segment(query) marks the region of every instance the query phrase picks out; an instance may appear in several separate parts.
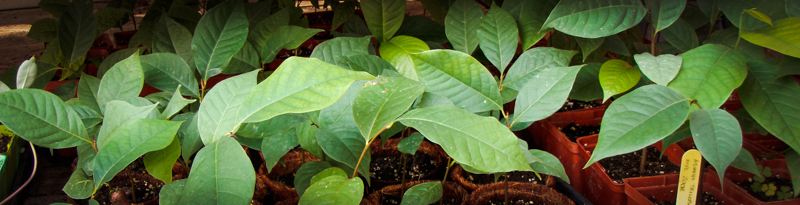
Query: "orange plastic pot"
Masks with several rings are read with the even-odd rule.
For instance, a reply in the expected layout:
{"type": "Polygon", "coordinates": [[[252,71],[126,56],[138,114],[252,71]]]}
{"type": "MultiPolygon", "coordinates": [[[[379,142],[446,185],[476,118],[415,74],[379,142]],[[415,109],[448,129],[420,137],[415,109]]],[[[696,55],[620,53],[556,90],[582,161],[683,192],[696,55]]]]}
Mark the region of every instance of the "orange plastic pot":
{"type": "Polygon", "coordinates": [[[580,181],[583,181],[582,168],[588,158],[582,158],[578,144],[569,140],[566,135],[550,123],[545,121],[538,121],[531,125],[528,129],[533,139],[524,139],[530,143],[535,143],[543,150],[556,156],[562,164],[569,179],[573,183],[569,184],[576,190],[581,193],[585,193],[583,185],[580,181]]]}
{"type": "MultiPolygon", "coordinates": [[[[800,198],[794,198],[782,201],[765,202],[756,198],[750,194],[743,188],[734,184],[732,187],[742,193],[735,196],[732,196],[735,200],[744,204],[771,205],[795,205],[800,204],[800,198]]],[[[775,159],[771,160],[757,161],[755,164],[770,168],[773,176],[780,176],[788,180],[791,178],[785,159],[775,159]]],[[[753,174],[730,166],[726,171],[724,175],[725,181],[729,180],[733,182],[741,182],[749,180],[754,176],[753,174]]],[[[714,176],[718,176],[717,171],[712,168],[710,171],[714,176]]],[[[718,177],[713,177],[713,178],[718,180],[718,177]]]]}
{"type": "MultiPolygon", "coordinates": [[[[650,198],[653,198],[659,201],[672,201],[676,200],[679,180],[680,178],[679,174],[668,174],[664,175],[624,179],[625,192],[628,199],[627,204],[652,205],[650,198]]],[[[732,196],[744,194],[734,188],[735,184],[729,180],[724,181],[725,185],[721,187],[718,176],[710,172],[706,172],[703,177],[703,191],[708,193],[724,204],[737,204],[741,202],[736,200],[732,196]]]]}

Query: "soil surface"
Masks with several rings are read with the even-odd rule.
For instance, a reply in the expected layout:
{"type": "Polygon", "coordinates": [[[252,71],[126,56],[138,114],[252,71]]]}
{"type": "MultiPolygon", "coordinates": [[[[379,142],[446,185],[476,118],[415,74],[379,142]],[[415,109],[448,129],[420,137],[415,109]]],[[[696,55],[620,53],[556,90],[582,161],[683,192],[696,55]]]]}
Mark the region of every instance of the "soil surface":
{"type": "MultiPolygon", "coordinates": [[[[538,178],[534,172],[520,171],[514,171],[509,173],[509,181],[524,182],[528,183],[541,184],[546,184],[542,179],[538,178]]],[[[475,184],[487,184],[494,183],[494,175],[490,174],[474,174],[467,172],[463,172],[467,174],[466,177],[467,180],[475,184]]],[[[505,181],[505,176],[498,177],[498,181],[505,181]]],[[[547,175],[541,174],[539,175],[544,179],[547,175]]]]}
{"type": "MultiPolygon", "coordinates": [[[[143,162],[143,158],[139,158],[118,174],[109,182],[104,184],[97,192],[94,197],[101,205],[107,205],[120,203],[126,201],[132,203],[143,203],[152,200],[157,200],[160,189],[164,186],[163,182],[153,179],[146,179],[149,177],[143,162]]],[[[88,200],[75,200],[81,205],[83,201],[88,202],[88,200]]]]}
{"type": "Polygon", "coordinates": [[[281,183],[287,186],[287,187],[294,188],[294,180],[296,176],[296,172],[292,172],[294,173],[277,176],[275,179],[269,179],[275,182],[281,183]]]}
{"type": "Polygon", "coordinates": [[[560,112],[573,110],[577,110],[589,108],[598,107],[602,106],[602,103],[595,101],[591,101],[587,102],[583,101],[568,99],[564,104],[557,112],[560,112]]]}
{"type": "MultiPolygon", "coordinates": [[[[714,196],[707,192],[703,192],[703,202],[698,203],[698,204],[707,205],[721,205],[722,203],[717,200],[714,196]]],[[[650,201],[654,203],[656,205],[672,205],[676,204],[676,201],[657,201],[652,197],[650,197],[650,201]]]]}
{"type": "MultiPolygon", "coordinates": [[[[370,164],[370,176],[374,179],[384,181],[401,181],[403,171],[401,157],[398,155],[372,155],[372,161],[370,164]]],[[[406,155],[405,160],[405,166],[406,176],[405,180],[418,180],[436,171],[436,161],[430,156],[420,153],[413,155],[406,155]]]]}
{"type": "Polygon", "coordinates": [[[0,154],[4,154],[6,153],[8,148],[8,144],[10,143],[11,138],[12,137],[3,135],[1,136],[0,137],[0,154]]]}
{"type": "Polygon", "coordinates": [[[600,129],[600,125],[578,125],[574,123],[570,123],[570,124],[564,127],[559,127],[558,129],[562,131],[567,137],[570,141],[575,142],[578,138],[591,135],[598,134],[600,129]]]}
{"type": "MultiPolygon", "coordinates": [[[[537,204],[533,201],[517,200],[509,200],[509,201],[508,205],[535,205],[537,204]]],[[[504,205],[504,199],[497,199],[499,200],[494,200],[490,201],[489,205],[504,205]]]]}
{"type": "MultiPolygon", "coordinates": [[[[776,193],[771,195],[772,196],[767,196],[765,192],[756,192],[750,187],[756,182],[752,180],[746,181],[734,181],[734,183],[746,190],[748,193],[761,201],[766,202],[780,201],[776,193]]],[[[792,184],[790,180],[785,178],[773,177],[766,177],[764,182],[761,184],[774,184],[777,190],[775,191],[777,192],[781,191],[782,187],[788,187],[791,192],[792,184]]]]}
{"type": "Polygon", "coordinates": [[[641,158],[641,151],[637,151],[627,154],[619,155],[601,160],[599,162],[606,170],[606,172],[610,177],[613,180],[617,183],[623,183],[622,179],[626,178],[659,175],[670,173],[676,173],[680,171],[680,166],[670,163],[666,156],[660,157],[660,152],[655,148],[651,146],[648,146],[647,157],[644,175],[640,174],[639,169],[641,158]]]}

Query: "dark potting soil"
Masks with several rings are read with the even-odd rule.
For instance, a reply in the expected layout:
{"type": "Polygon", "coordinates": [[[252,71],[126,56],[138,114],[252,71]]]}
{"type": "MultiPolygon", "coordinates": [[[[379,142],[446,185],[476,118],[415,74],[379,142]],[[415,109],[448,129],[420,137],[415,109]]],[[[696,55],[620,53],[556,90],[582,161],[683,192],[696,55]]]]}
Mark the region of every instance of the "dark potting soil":
{"type": "MultiPolygon", "coordinates": [[[[385,181],[401,181],[403,172],[401,159],[401,155],[372,155],[372,161],[370,164],[370,176],[374,179],[385,181]]],[[[413,155],[406,155],[405,159],[406,175],[405,180],[418,180],[427,175],[433,173],[436,169],[436,162],[432,157],[421,153],[413,155]]]]}
{"type": "Polygon", "coordinates": [[[588,101],[590,102],[576,100],[568,99],[557,112],[561,112],[566,111],[584,109],[589,108],[598,107],[602,106],[602,103],[595,101],[588,101]]]}
{"type": "Polygon", "coordinates": [[[151,183],[147,180],[141,179],[140,176],[145,176],[149,175],[147,172],[143,162],[143,158],[139,158],[113,178],[110,182],[103,185],[96,193],[95,198],[101,205],[113,204],[112,201],[129,200],[130,203],[141,203],[156,199],[158,197],[160,190],[164,184],[163,182],[157,181],[159,183],[151,183]],[[128,168],[133,176],[131,180],[128,168]]]}
{"type": "MultiPolygon", "coordinates": [[[[520,171],[514,171],[509,173],[509,181],[522,182],[538,184],[546,184],[542,180],[547,176],[543,174],[539,174],[543,179],[538,178],[534,172],[520,171]]],[[[467,174],[466,179],[471,182],[475,184],[487,184],[494,183],[494,175],[488,174],[475,174],[464,172],[467,174]]],[[[498,182],[505,180],[505,175],[498,178],[498,182]]]]}
{"type": "Polygon", "coordinates": [[[623,183],[622,179],[626,178],[659,175],[670,173],[676,173],[680,171],[680,166],[670,163],[666,156],[660,157],[660,152],[655,148],[651,146],[648,146],[647,156],[646,160],[645,171],[643,175],[639,173],[639,168],[641,161],[641,150],[626,154],[619,155],[601,160],[599,162],[605,169],[610,178],[617,183],[623,183]]]}
{"type": "MultiPolygon", "coordinates": [[[[382,199],[381,200],[381,205],[397,205],[401,204],[402,200],[402,197],[398,196],[388,195],[383,195],[382,199]]],[[[461,201],[457,199],[451,197],[445,196],[443,196],[443,200],[444,200],[442,204],[447,205],[457,205],[461,204],[461,201]]],[[[436,203],[432,203],[435,204],[439,204],[438,202],[436,203]]]]}
{"type": "Polygon", "coordinates": [[[287,186],[287,187],[294,188],[294,181],[296,174],[296,172],[294,172],[290,174],[280,175],[278,176],[274,179],[269,179],[275,182],[281,183],[287,186]]]}
{"type": "Polygon", "coordinates": [[[562,131],[567,137],[570,141],[575,142],[578,138],[591,135],[598,134],[600,129],[600,125],[578,125],[574,123],[570,123],[570,124],[564,127],[559,127],[558,129],[562,131]]]}
{"type": "MultiPolygon", "coordinates": [[[[509,201],[508,205],[535,205],[537,204],[533,201],[519,200],[509,200],[509,201]]],[[[491,200],[489,204],[490,205],[504,205],[505,203],[504,199],[497,199],[495,200],[491,200]]]]}
{"type": "Polygon", "coordinates": [[[734,181],[734,183],[746,190],[748,193],[761,201],[766,202],[781,201],[778,196],[778,192],[782,191],[783,187],[787,187],[790,193],[792,190],[792,184],[790,180],[785,178],[781,178],[776,176],[777,177],[766,177],[764,182],[761,182],[762,186],[765,184],[772,184],[776,187],[775,193],[768,196],[765,191],[758,190],[759,192],[753,191],[753,184],[756,183],[752,178],[745,181],[734,181]]]}
{"type": "MultiPolygon", "coordinates": [[[[703,192],[703,201],[696,204],[709,205],[721,205],[722,203],[717,200],[714,196],[707,192],[703,192]]],[[[658,201],[653,197],[649,197],[649,200],[652,202],[656,205],[672,205],[676,204],[676,201],[658,201]]]]}

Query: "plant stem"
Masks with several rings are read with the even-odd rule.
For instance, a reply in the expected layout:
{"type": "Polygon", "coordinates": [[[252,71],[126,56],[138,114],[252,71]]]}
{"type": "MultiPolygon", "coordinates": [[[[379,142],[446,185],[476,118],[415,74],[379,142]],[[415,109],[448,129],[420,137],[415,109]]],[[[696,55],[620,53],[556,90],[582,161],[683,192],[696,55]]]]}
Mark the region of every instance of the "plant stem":
{"type": "Polygon", "coordinates": [[[130,167],[128,167],[127,170],[129,177],[130,181],[131,197],[131,202],[135,202],[136,196],[134,185],[133,172],[132,172],[130,167]]]}
{"type": "Polygon", "coordinates": [[[639,169],[640,174],[643,175],[645,174],[645,167],[646,163],[647,149],[649,147],[646,147],[642,149],[642,153],[641,160],[640,164],[639,169]]]}
{"type": "Polygon", "coordinates": [[[508,173],[504,173],[505,178],[504,181],[505,188],[504,205],[508,205],[509,204],[508,195],[509,188],[508,185],[508,177],[509,179],[508,173]]]}
{"type": "Polygon", "coordinates": [[[407,173],[406,166],[406,154],[402,153],[401,153],[402,169],[401,176],[402,174],[401,183],[401,192],[399,193],[404,193],[406,189],[405,185],[406,173],[407,173]]]}
{"type": "MultiPolygon", "coordinates": [[[[452,159],[448,157],[448,161],[446,169],[444,176],[444,177],[441,183],[442,183],[443,188],[444,190],[445,183],[449,173],[450,169],[453,164],[452,159]]],[[[441,202],[438,204],[442,205],[444,200],[444,196],[442,196],[442,197],[439,202],[441,202]]]]}
{"type": "MultiPolygon", "coordinates": [[[[365,155],[369,148],[369,145],[378,137],[372,137],[372,139],[368,142],[366,144],[363,150],[355,167],[354,166],[354,171],[352,176],[350,178],[357,176],[358,170],[359,167],[365,155]]],[[[386,127],[385,127],[381,129],[376,136],[386,129],[386,127]]]]}
{"type": "Polygon", "coordinates": [[[201,80],[201,88],[200,95],[198,100],[200,101],[198,102],[202,102],[204,97],[204,93],[207,81],[203,80],[202,82],[201,80]]]}
{"type": "MultiPolygon", "coordinates": [[[[734,49],[738,48],[738,45],[740,41],[741,37],[741,29],[742,31],[741,26],[743,17],[744,16],[740,17],[739,25],[738,29],[739,27],[739,35],[737,36],[737,40],[735,45],[734,48],[734,49]]],[[[739,15],[744,15],[745,13],[745,11],[741,11],[743,12],[739,15]]]]}
{"type": "Polygon", "coordinates": [[[710,22],[709,26],[709,30],[707,34],[707,39],[710,39],[712,35],[714,27],[716,24],[716,22],[714,21],[712,22],[710,22]]]}

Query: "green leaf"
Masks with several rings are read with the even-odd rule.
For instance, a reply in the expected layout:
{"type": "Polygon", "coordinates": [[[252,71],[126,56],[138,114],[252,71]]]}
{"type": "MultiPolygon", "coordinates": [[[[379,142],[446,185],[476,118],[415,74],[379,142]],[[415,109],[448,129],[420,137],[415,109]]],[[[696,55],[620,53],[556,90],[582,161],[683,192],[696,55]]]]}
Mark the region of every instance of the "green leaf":
{"type": "Polygon", "coordinates": [[[743,133],[751,133],[756,132],[760,134],[761,135],[767,135],[768,131],[755,121],[752,116],[748,113],[746,109],[739,109],[731,113],[737,120],[739,123],[741,127],[743,133]]]}
{"type": "MultiPolygon", "coordinates": [[[[454,103],[449,99],[440,95],[435,94],[428,92],[424,92],[422,96],[420,98],[413,107],[417,108],[421,108],[430,107],[441,105],[447,105],[454,106],[454,103]]],[[[505,90],[509,90],[511,89],[507,89],[505,90]]]]}
{"type": "Polygon", "coordinates": [[[331,167],[331,166],[328,162],[320,161],[309,161],[301,166],[297,171],[295,177],[294,186],[299,196],[303,196],[306,190],[311,184],[310,182],[312,177],[321,172],[331,167]]]}
{"type": "Polygon", "coordinates": [[[746,40],[758,45],[795,57],[800,57],[800,37],[797,37],[796,33],[800,31],[800,18],[794,17],[781,19],[774,22],[774,26],[761,27],[761,28],[754,30],[740,30],[741,37],[746,40]]]}
{"type": "Polygon", "coordinates": [[[338,66],[356,71],[364,71],[369,73],[374,76],[382,75],[384,72],[384,70],[396,71],[395,67],[385,60],[377,56],[373,55],[352,55],[343,57],[338,66]]]}
{"type": "Polygon", "coordinates": [[[181,150],[181,155],[185,161],[189,161],[190,157],[200,149],[204,145],[199,134],[197,121],[197,117],[196,113],[191,112],[189,113],[180,114],[171,119],[174,121],[183,121],[179,130],[176,137],[180,140],[181,150]]]}
{"type": "Polygon", "coordinates": [[[290,130],[294,130],[302,123],[308,120],[308,119],[298,115],[292,114],[283,114],[285,115],[280,115],[268,120],[260,122],[250,123],[243,124],[240,128],[236,133],[237,137],[252,138],[259,139],[276,135],[281,134],[290,130]]]}
{"type": "Polygon", "coordinates": [[[704,15],[708,18],[708,22],[715,23],[719,16],[720,10],[718,0],[698,0],[697,3],[699,8],[704,15]]]}
{"type": "Polygon", "coordinates": [[[315,184],[315,183],[320,181],[325,178],[332,176],[336,176],[347,177],[347,175],[343,169],[336,167],[332,167],[324,170],[323,170],[315,175],[310,179],[311,184],[315,184]]]}
{"type": "Polygon", "coordinates": [[[477,2],[470,0],[458,0],[452,4],[445,18],[445,31],[447,38],[455,50],[470,54],[476,49],[480,41],[478,37],[477,31],[481,24],[482,19],[484,15],[480,6],[477,2]]]}
{"type": "MultiPolygon", "coordinates": [[[[411,16],[404,18],[401,26],[398,30],[395,36],[405,35],[414,37],[426,42],[433,42],[436,44],[443,44],[448,42],[448,41],[443,24],[439,24],[430,18],[423,16],[411,16]]],[[[443,15],[442,19],[443,21],[444,17],[443,15]]]]}
{"type": "Polygon", "coordinates": [[[305,192],[300,199],[299,204],[302,205],[327,205],[350,204],[357,204],[362,200],[364,187],[363,183],[359,177],[349,179],[345,177],[335,175],[323,179],[316,183],[312,184],[305,192]]]}
{"type": "Polygon", "coordinates": [[[719,109],[711,109],[709,110],[701,109],[693,112],[690,117],[691,131],[695,144],[702,155],[718,171],[721,182],[724,176],[725,171],[739,153],[742,146],[742,133],[738,122],[735,117],[723,110],[719,109]]]}
{"type": "Polygon", "coordinates": [[[80,105],[69,105],[78,115],[85,127],[90,128],[101,123],[103,118],[101,115],[90,108],[86,106],[80,105]]]}
{"type": "Polygon", "coordinates": [[[700,10],[700,8],[693,6],[687,6],[689,7],[685,7],[683,12],[680,16],[681,19],[683,19],[692,25],[692,26],[695,30],[699,28],[708,24],[709,24],[708,17],[706,17],[704,13],[700,10]]]}
{"type": "Polygon", "coordinates": [[[314,58],[291,57],[282,63],[280,67],[268,78],[257,85],[244,101],[241,109],[239,109],[237,121],[242,122],[257,122],[266,120],[278,115],[289,113],[302,113],[319,110],[331,105],[342,96],[351,83],[357,80],[367,80],[375,78],[364,72],[349,71],[314,58]]]}
{"type": "MultiPolygon", "coordinates": [[[[671,145],[686,139],[692,136],[692,135],[690,127],[690,122],[686,121],[675,131],[663,139],[662,140],[662,150],[666,149],[671,145]]],[[[663,156],[663,152],[662,151],[661,156],[663,156]]]]}
{"type": "Polygon", "coordinates": [[[32,57],[28,60],[26,60],[21,63],[17,72],[16,81],[16,88],[18,89],[29,88],[34,82],[37,75],[37,66],[35,62],[35,57],[32,57]]]}
{"type": "Polygon", "coordinates": [[[660,31],[668,27],[674,23],[680,16],[684,9],[686,5],[686,0],[656,0],[652,1],[644,1],[646,5],[650,8],[652,21],[651,22],[654,26],[656,32],[660,31]]]}
{"type": "Polygon", "coordinates": [[[364,87],[363,81],[357,81],[357,82],[350,85],[350,86],[343,96],[332,105],[322,109],[319,114],[319,121],[315,123],[321,126],[342,125],[350,125],[355,127],[356,125],[352,109],[357,93],[364,87]]]}
{"type": "Polygon", "coordinates": [[[558,158],[551,154],[545,151],[533,149],[528,150],[532,154],[533,158],[528,160],[533,171],[539,173],[551,175],[560,178],[568,183],[570,183],[569,177],[567,175],[562,164],[560,162],[558,158]]]}
{"type": "Polygon", "coordinates": [[[346,22],[354,14],[356,7],[356,2],[354,1],[346,1],[344,2],[331,5],[334,14],[333,16],[331,28],[335,29],[338,28],[346,22]]]}
{"type": "Polygon", "coordinates": [[[166,147],[162,149],[150,152],[146,154],[143,160],[148,173],[157,179],[162,181],[167,184],[172,183],[172,170],[173,166],[178,158],[181,154],[181,149],[178,138],[173,138],[173,141],[166,147]]]}
{"type": "Polygon", "coordinates": [[[610,60],[602,64],[599,74],[600,83],[604,93],[603,102],[604,102],[611,98],[612,96],[623,93],[634,87],[637,84],[641,77],[641,73],[637,67],[629,65],[626,61],[615,59],[614,60],[610,60]]]}
{"type": "Polygon", "coordinates": [[[767,15],[759,11],[758,11],[754,8],[752,9],[744,10],[744,12],[757,19],[772,26],[772,19],[767,15]]]}
{"type": "Polygon", "coordinates": [[[304,42],[316,34],[323,31],[319,29],[312,29],[289,25],[281,27],[276,31],[270,35],[269,35],[262,41],[260,40],[255,42],[251,41],[254,47],[259,53],[261,57],[261,62],[267,63],[272,61],[281,49],[285,49],[289,50],[297,48],[304,42]]]}
{"type": "Polygon", "coordinates": [[[263,137],[261,147],[264,159],[265,166],[267,167],[269,172],[271,172],[272,168],[276,165],[285,154],[295,147],[299,145],[297,135],[294,130],[289,130],[284,132],[264,138],[263,137]]]}
{"type": "MultiPolygon", "coordinates": [[[[787,166],[789,170],[790,176],[792,176],[791,179],[793,186],[793,190],[800,190],[800,178],[796,177],[796,176],[800,175],[800,155],[798,155],[797,151],[789,151],[786,155],[786,160],[787,166]]],[[[795,191],[794,195],[792,196],[797,197],[800,193],[799,191],[795,191]]]]}
{"type": "Polygon", "coordinates": [[[183,97],[180,92],[180,86],[179,86],[174,93],[171,98],[164,111],[162,112],[161,119],[168,119],[179,112],[186,106],[196,101],[194,100],[188,100],[184,98],[183,97]]]}
{"type": "MultiPolygon", "coordinates": [[[[267,17],[259,22],[254,27],[249,30],[247,41],[249,41],[260,54],[266,51],[263,51],[265,45],[262,45],[268,40],[270,36],[278,30],[278,29],[288,25],[289,17],[289,12],[286,8],[278,11],[267,17]]],[[[266,60],[263,58],[262,62],[266,60]]],[[[261,55],[262,57],[266,55],[261,55]]]]}
{"type": "Polygon", "coordinates": [[[661,32],[664,37],[667,41],[671,45],[683,52],[686,52],[698,46],[699,42],[697,35],[694,30],[694,29],[689,23],[682,19],[679,19],[672,24],[672,25],[661,32]]]}
{"type": "Polygon", "coordinates": [[[523,122],[534,122],[548,117],[554,113],[563,106],[563,102],[566,101],[572,88],[577,74],[583,65],[577,66],[558,68],[546,68],[537,73],[535,77],[531,79],[529,83],[521,89],[517,97],[514,109],[515,118],[512,119],[511,125],[523,122]]]}
{"type": "Polygon", "coordinates": [[[147,119],[137,119],[121,125],[118,129],[111,133],[104,147],[100,148],[94,160],[94,175],[95,191],[100,188],[102,184],[111,180],[116,174],[124,169],[129,164],[146,153],[157,150],[163,149],[171,143],[180,126],[181,122],[177,122],[147,119]]]}
{"type": "Polygon", "coordinates": [[[397,120],[403,124],[417,129],[431,142],[441,145],[445,152],[453,158],[457,163],[468,166],[485,173],[493,173],[513,171],[517,170],[524,171],[531,170],[519,145],[517,137],[505,126],[492,117],[482,117],[453,106],[438,106],[434,107],[416,109],[408,112],[397,120]]]}
{"type": "Polygon", "coordinates": [[[234,132],[238,126],[242,123],[238,118],[237,111],[244,109],[243,105],[246,98],[251,92],[256,85],[256,79],[257,71],[252,71],[247,73],[226,79],[214,86],[206,95],[197,112],[198,118],[198,130],[204,144],[208,145],[226,136],[223,136],[230,132],[234,132]]]}
{"type": "Polygon", "coordinates": [[[380,43],[391,39],[402,24],[406,9],[406,0],[364,0],[360,2],[364,17],[367,25],[372,34],[377,38],[380,43]]]}
{"type": "Polygon", "coordinates": [[[242,73],[258,69],[262,68],[261,67],[258,54],[254,47],[248,42],[245,43],[241,50],[234,55],[230,63],[222,70],[222,74],[229,74],[229,75],[242,73]]]}
{"type": "Polygon", "coordinates": [[[367,82],[355,97],[352,110],[356,124],[362,135],[366,141],[370,141],[381,132],[391,126],[395,119],[408,110],[416,98],[423,94],[425,87],[416,81],[401,77],[390,77],[367,82]]]}
{"type": "Polygon", "coordinates": [[[446,15],[448,12],[448,8],[452,5],[453,1],[426,0],[422,0],[419,2],[421,2],[425,9],[430,15],[432,19],[436,21],[438,24],[445,25],[444,20],[445,22],[446,15]]]}
{"type": "Polygon", "coordinates": [[[70,1],[68,0],[40,0],[38,4],[39,7],[44,11],[51,14],[52,16],[57,18],[61,18],[64,12],[66,12],[68,6],[70,6],[70,1]]]}
{"type": "Polygon", "coordinates": [[[480,42],[479,46],[489,61],[502,73],[504,72],[514,56],[517,47],[519,36],[519,32],[513,17],[503,9],[493,4],[491,8],[485,16],[484,16],[479,28],[477,30],[478,38],[480,42]]]}
{"type": "Polygon", "coordinates": [[[418,76],[416,71],[413,66],[413,61],[410,54],[431,50],[426,43],[416,38],[408,36],[396,36],[389,41],[383,43],[379,49],[382,58],[392,64],[400,74],[414,80],[418,80],[418,76]]]}
{"type": "Polygon", "coordinates": [[[1,82],[0,83],[0,92],[3,92],[11,90],[5,83],[1,82]]]}
{"type": "Polygon", "coordinates": [[[256,177],[253,166],[239,143],[238,143],[231,137],[224,137],[212,143],[200,150],[197,154],[190,174],[186,183],[184,190],[192,190],[183,194],[182,199],[182,203],[193,204],[203,204],[207,203],[218,204],[247,204],[251,202],[255,187],[256,177]]]}
{"type": "Polygon", "coordinates": [[[193,57],[198,70],[203,81],[207,81],[211,77],[221,73],[221,69],[229,63],[231,59],[243,46],[248,33],[248,24],[243,5],[241,1],[229,1],[218,6],[208,11],[198,23],[191,45],[193,51],[193,57]]]}
{"type": "Polygon", "coordinates": [[[778,0],[769,2],[756,0],[719,0],[715,2],[717,6],[724,13],[726,18],[730,21],[733,26],[746,30],[752,30],[764,26],[768,26],[768,24],[742,11],[754,8],[756,8],[761,12],[773,19],[782,19],[787,17],[784,0],[778,0]],[[741,26],[739,25],[741,20],[741,26]]]}
{"type": "Polygon", "coordinates": [[[99,87],[100,81],[101,80],[87,74],[82,74],[79,82],[77,94],[79,100],[81,104],[86,106],[90,108],[99,113],[101,112],[96,97],[97,91],[99,87]]]}
{"type": "Polygon", "coordinates": [[[197,81],[195,78],[193,69],[189,67],[181,57],[175,54],[169,53],[154,53],[156,54],[145,55],[140,57],[145,82],[150,85],[158,89],[168,91],[173,91],[176,87],[180,86],[182,91],[189,96],[196,97],[200,96],[199,93],[197,81]]]}
{"type": "MultiPolygon", "coordinates": [[[[788,16],[793,17],[800,17],[800,2],[794,1],[785,1],[786,3],[785,8],[786,6],[786,12],[788,16]]],[[[797,195],[799,192],[794,193],[797,195]]],[[[794,183],[796,184],[800,184],[800,183],[794,183]]],[[[794,190],[798,190],[797,188],[794,190]]]]}
{"type": "Polygon", "coordinates": [[[191,68],[195,68],[195,62],[192,50],[192,35],[190,31],[171,18],[162,14],[160,21],[156,27],[153,36],[153,46],[152,53],[172,53],[176,54],[191,68]]]}
{"type": "Polygon", "coordinates": [[[740,149],[740,151],[736,157],[733,162],[731,162],[730,166],[747,171],[756,175],[760,175],[759,171],[758,173],[758,168],[753,157],[750,152],[745,149],[740,149]]]}
{"type": "Polygon", "coordinates": [[[317,138],[319,145],[330,158],[342,163],[352,169],[355,169],[360,158],[362,161],[357,170],[366,176],[369,172],[369,163],[371,160],[371,155],[368,151],[364,154],[363,159],[361,157],[362,151],[368,146],[366,141],[360,135],[357,130],[353,130],[349,128],[333,127],[334,128],[319,129],[317,133],[317,138]]]}
{"type": "Polygon", "coordinates": [[[105,32],[112,28],[116,27],[120,27],[120,25],[126,24],[130,19],[131,9],[123,9],[106,6],[106,7],[100,9],[95,12],[96,23],[96,27],[95,38],[101,36],[105,32]]]}
{"type": "Polygon", "coordinates": [[[134,54],[114,65],[101,80],[97,92],[97,102],[101,111],[105,112],[105,108],[107,103],[113,100],[126,100],[132,98],[138,97],[143,87],[144,80],[144,76],[138,53],[134,53],[134,54]]]}
{"type": "Polygon", "coordinates": [[[558,1],[554,0],[524,0],[520,8],[519,19],[518,24],[521,42],[522,42],[522,49],[526,50],[544,37],[552,29],[542,29],[542,28],[550,13],[555,7],[558,1]]]}
{"type": "Polygon", "coordinates": [[[87,176],[83,169],[75,169],[71,175],[68,181],[62,189],[70,198],[75,199],[85,199],[91,197],[93,193],[94,187],[95,189],[91,176],[87,176]]]}
{"type": "Polygon", "coordinates": [[[0,93],[0,111],[0,121],[11,131],[24,139],[37,145],[55,149],[74,147],[85,143],[92,144],[92,140],[87,134],[86,129],[83,124],[78,115],[56,96],[43,90],[33,89],[22,89],[18,90],[13,90],[0,93]]]}
{"type": "Polygon", "coordinates": [[[75,0],[67,6],[65,13],[59,18],[58,35],[58,44],[65,59],[70,64],[74,63],[84,56],[85,56],[91,47],[95,37],[96,27],[95,17],[93,14],[93,1],[81,0],[75,0]]]}
{"type": "Polygon", "coordinates": [[[456,106],[466,109],[471,112],[480,112],[501,109],[500,101],[502,100],[495,81],[491,73],[476,60],[467,54],[450,50],[433,50],[411,55],[417,72],[419,75],[419,81],[426,86],[426,92],[437,94],[446,97],[454,102],[456,106]]]}
{"type": "Polygon", "coordinates": [[[424,139],[423,135],[417,132],[401,140],[398,144],[397,148],[401,153],[414,155],[424,139]]]}
{"type": "Polygon", "coordinates": [[[318,133],[319,128],[316,126],[310,120],[302,123],[296,127],[297,140],[301,147],[302,148],[310,153],[314,156],[318,158],[326,158],[321,147],[317,140],[318,133]]]}
{"type": "Polygon", "coordinates": [[[701,107],[707,109],[719,108],[727,99],[734,89],[740,86],[745,78],[747,73],[745,65],[744,56],[739,52],[718,44],[707,44],[680,55],[684,60],[678,74],[668,86],[680,92],[689,99],[697,100],[697,104],[701,107]]]}
{"type": "Polygon", "coordinates": [[[598,48],[603,44],[604,40],[604,38],[595,38],[591,39],[576,37],[575,39],[578,44],[581,48],[582,53],[583,57],[583,61],[585,62],[590,53],[598,48]]]}
{"type": "Polygon", "coordinates": [[[255,28],[259,22],[269,17],[272,7],[273,0],[267,0],[265,1],[261,1],[250,3],[245,5],[245,11],[248,19],[249,29],[252,32],[255,28]]]}
{"type": "Polygon", "coordinates": [[[591,101],[603,98],[603,93],[602,88],[600,84],[599,77],[599,73],[602,64],[598,63],[589,63],[584,65],[580,70],[577,75],[571,91],[568,98],[583,101],[591,101]]]}
{"type": "Polygon", "coordinates": [[[311,55],[312,58],[317,58],[325,62],[336,65],[344,59],[344,57],[356,55],[369,55],[370,40],[371,36],[365,37],[342,37],[331,39],[320,44],[315,48],[311,55]]]}
{"type": "Polygon", "coordinates": [[[596,38],[608,36],[624,31],[634,26],[640,22],[647,12],[647,9],[638,0],[600,0],[595,2],[589,3],[579,0],[563,0],[555,7],[544,24],[543,29],[552,28],[570,35],[585,38],[596,38]]]}
{"type": "Polygon", "coordinates": [[[140,48],[130,48],[126,49],[120,50],[110,54],[107,58],[103,60],[103,61],[98,68],[98,70],[97,74],[98,78],[102,78],[108,70],[109,70],[115,65],[121,61],[126,59],[131,56],[135,53],[139,53],[141,54],[140,48]]]}
{"type": "Polygon", "coordinates": [[[682,60],[681,56],[677,56],[669,54],[663,54],[656,57],[649,53],[635,54],[634,58],[642,73],[655,83],[661,85],[666,85],[675,78],[681,68],[682,60]]]}
{"type": "Polygon", "coordinates": [[[606,49],[611,52],[625,56],[631,56],[630,52],[628,48],[622,40],[619,35],[612,35],[606,37],[601,47],[602,48],[606,49]]]}
{"type": "Polygon", "coordinates": [[[57,34],[59,22],[57,19],[49,18],[44,18],[33,23],[31,27],[26,36],[29,37],[38,42],[51,43],[56,42],[58,38],[57,34]]]}
{"type": "Polygon", "coordinates": [[[420,183],[414,186],[405,191],[404,196],[403,194],[401,205],[431,204],[438,201],[442,198],[443,194],[443,190],[442,183],[438,181],[433,182],[420,183]]]}
{"type": "Polygon", "coordinates": [[[175,205],[180,204],[186,184],[187,180],[177,180],[172,183],[164,185],[161,190],[159,194],[159,204],[168,205],[175,205]]]}
{"type": "Polygon", "coordinates": [[[755,120],[773,135],[787,144],[795,150],[800,150],[800,127],[796,126],[800,121],[800,108],[796,102],[800,102],[800,96],[795,94],[800,92],[800,85],[790,77],[774,78],[777,68],[771,65],[760,62],[751,62],[747,64],[749,71],[747,78],[738,91],[743,106],[755,120]]]}
{"type": "Polygon", "coordinates": [[[689,115],[689,100],[678,92],[665,86],[657,85],[648,85],[639,88],[623,96],[612,103],[605,112],[596,148],[584,168],[604,158],[635,151],[650,145],[664,138],[678,129],[689,115]]]}
{"type": "Polygon", "coordinates": [[[67,101],[74,98],[75,94],[76,94],[76,90],[78,86],[78,82],[69,82],[62,84],[55,89],[52,93],[58,96],[61,100],[66,102],[67,101]]]}
{"type": "Polygon", "coordinates": [[[514,63],[509,70],[504,80],[503,87],[507,87],[516,90],[520,90],[544,68],[567,67],[571,58],[578,52],[545,47],[537,47],[524,52],[514,63]]]}

